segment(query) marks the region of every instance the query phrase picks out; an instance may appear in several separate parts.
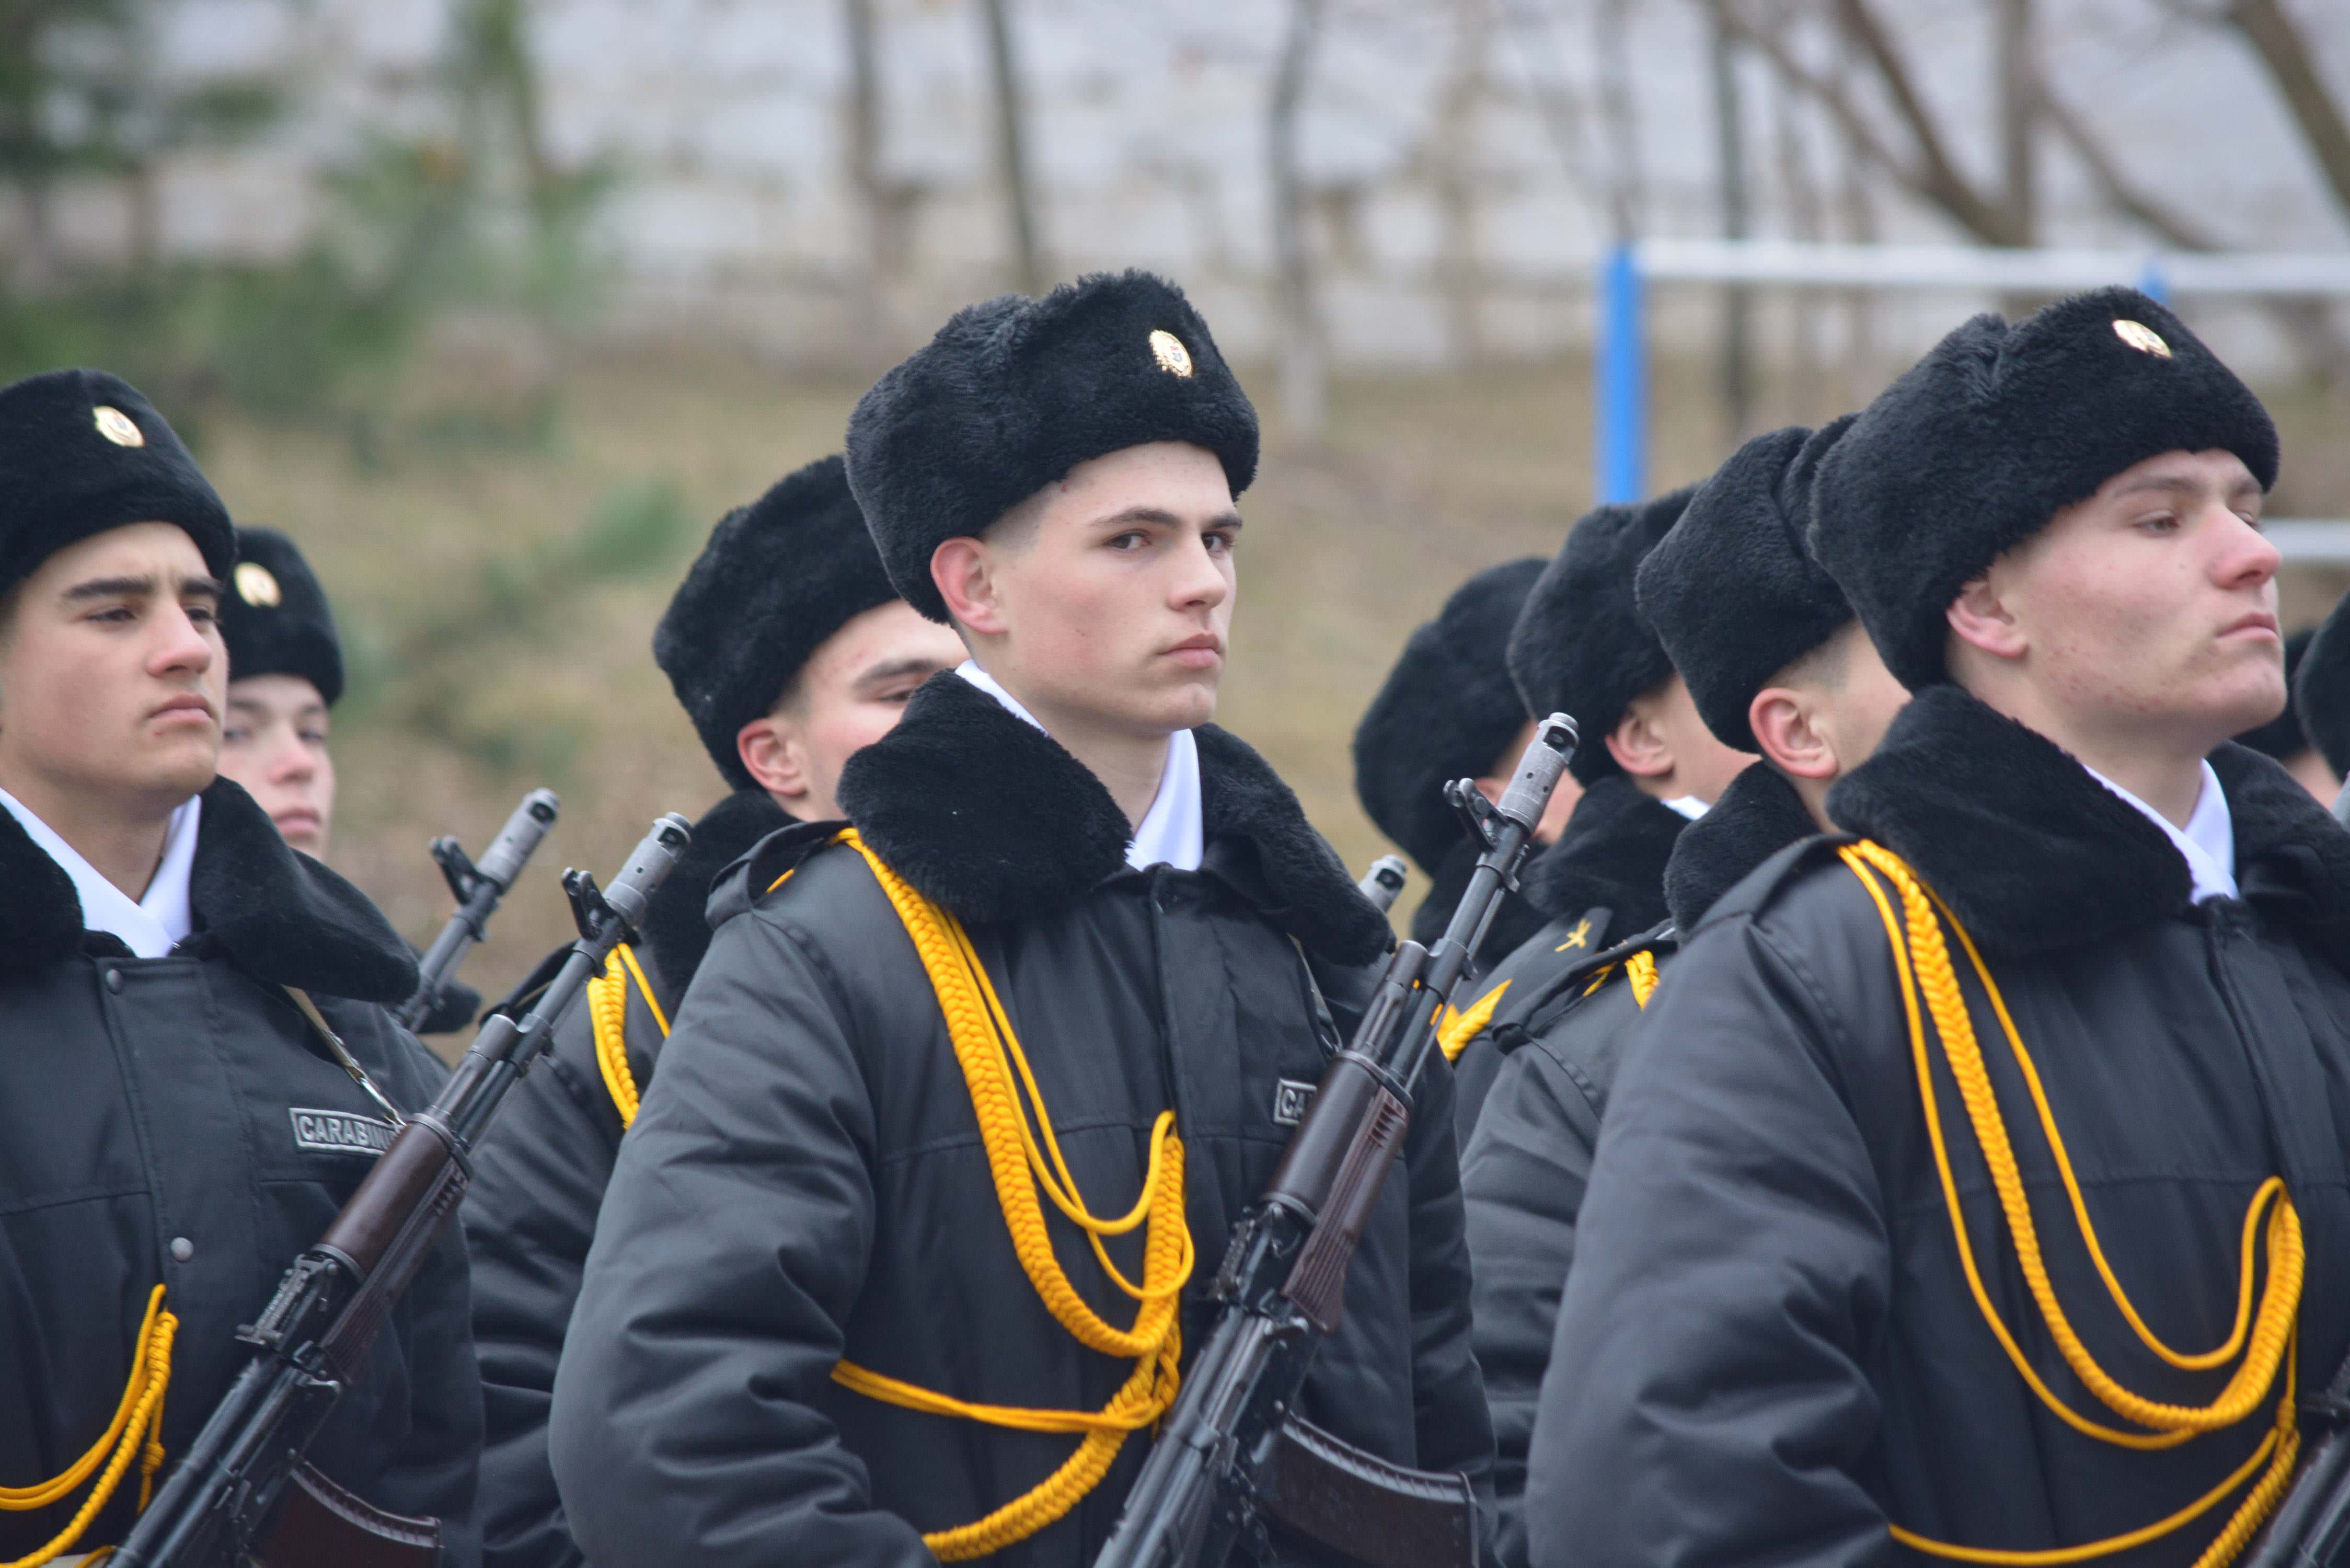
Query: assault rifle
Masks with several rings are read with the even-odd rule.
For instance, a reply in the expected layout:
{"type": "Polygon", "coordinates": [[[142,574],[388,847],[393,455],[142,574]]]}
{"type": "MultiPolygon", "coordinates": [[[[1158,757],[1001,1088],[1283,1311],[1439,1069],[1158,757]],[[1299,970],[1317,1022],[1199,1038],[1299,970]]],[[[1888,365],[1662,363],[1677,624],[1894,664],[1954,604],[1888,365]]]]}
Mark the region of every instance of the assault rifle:
{"type": "Polygon", "coordinates": [[[485,938],[487,921],[557,818],[560,802],[554,792],[541,787],[525,794],[478,864],[472,860],[453,836],[433,839],[429,851],[440,867],[459,906],[421,960],[419,987],[407,1002],[392,1011],[396,1022],[412,1033],[426,1020],[442,991],[472,947],[485,938]]]}
{"type": "Polygon", "coordinates": [[[1214,1288],[1216,1317],[1095,1568],[1219,1568],[1243,1536],[1260,1560],[1270,1556],[1266,1521],[1374,1565],[1475,1568],[1479,1541],[1474,1499],[1466,1477],[1405,1469],[1353,1449],[1291,1413],[1319,1344],[1339,1325],[1349,1262],[1407,1137],[1414,1081],[1435,1047],[1437,1026],[1516,872],[1577,738],[1572,720],[1555,713],[1541,723],[1497,806],[1464,779],[1445,789],[1483,849],[1447,930],[1431,950],[1406,940],[1393,953],[1351,1044],[1331,1062],[1266,1190],[1235,1227],[1214,1288]]]}
{"type": "Polygon", "coordinates": [[[2330,1568],[2350,1559],[2350,1358],[2346,1358],[2319,1397],[2303,1404],[2303,1414],[2314,1424],[2323,1423],[2327,1429],[2305,1452],[2293,1482],[2243,1558],[2243,1568],[2330,1568]]]}
{"type": "Polygon", "coordinates": [[[202,1568],[238,1561],[268,1525],[257,1554],[275,1568],[395,1564],[427,1568],[440,1560],[439,1523],[377,1511],[302,1461],[349,1380],[361,1373],[374,1336],[455,1215],[471,1180],[469,1158],[509,1090],[546,1047],[554,1020],[641,921],[648,901],[691,839],[687,820],[674,814],[660,818],[607,890],[578,870],[563,877],[581,935],[553,981],[519,1020],[501,1012],[487,1021],[432,1106],[406,1119],[321,1239],[295,1261],[260,1316],[236,1336],[256,1351],[111,1561],[114,1568],[202,1568]]]}
{"type": "Polygon", "coordinates": [[[1404,859],[1389,853],[1375,860],[1358,884],[1358,888],[1369,901],[1384,914],[1391,910],[1407,882],[1408,868],[1404,859]]]}

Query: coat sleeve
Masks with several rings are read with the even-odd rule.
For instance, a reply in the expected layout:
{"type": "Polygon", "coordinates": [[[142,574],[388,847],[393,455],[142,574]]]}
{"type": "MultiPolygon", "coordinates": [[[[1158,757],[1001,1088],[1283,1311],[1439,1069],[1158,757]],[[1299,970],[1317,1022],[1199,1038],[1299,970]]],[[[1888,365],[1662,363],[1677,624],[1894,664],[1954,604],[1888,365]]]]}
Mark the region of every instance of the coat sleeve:
{"type": "MultiPolygon", "coordinates": [[[[1466,1472],[1477,1490],[1484,1521],[1491,1525],[1493,1441],[1482,1381],[1471,1346],[1470,1259],[1466,1241],[1449,1065],[1432,1053],[1405,1147],[1410,1198],[1410,1294],[1417,1450],[1422,1469],[1466,1472]]],[[[1490,1535],[1481,1547],[1481,1557],[1491,1554],[1490,1535]]]]}
{"type": "Polygon", "coordinates": [[[619,1123],[600,1079],[584,1080],[579,1064],[593,1058],[587,1007],[576,1002],[556,1023],[554,1042],[542,1063],[512,1091],[494,1135],[480,1147],[463,1215],[473,1272],[473,1324],[483,1386],[485,1425],[479,1511],[488,1568],[576,1568],[585,1561],[571,1539],[547,1455],[547,1419],[560,1354],[619,1141],[619,1123]]]}
{"type": "Polygon", "coordinates": [[[843,992],[810,942],[761,909],[726,921],[698,972],[612,1175],[556,1384],[549,1436],[552,1464],[575,1537],[590,1562],[753,1568],[786,1561],[810,1568],[930,1568],[933,1559],[908,1521],[873,1507],[867,1474],[821,1407],[871,1254],[873,1111],[853,1044],[843,992]]]}
{"type": "Polygon", "coordinates": [[[1574,1257],[1576,1223],[1590,1172],[1600,1117],[1586,1090],[1545,1042],[1537,1039],[1503,1058],[1477,1131],[1464,1157],[1462,1173],[1469,1251],[1474,1273],[1474,1349],[1484,1377],[1496,1442],[1497,1560],[1508,1568],[1523,1568],[1528,1558],[1523,1511],[1527,1455],[1544,1371],[1549,1361],[1561,1293],[1574,1257]]]}
{"type": "MultiPolygon", "coordinates": [[[[365,1490],[369,1501],[396,1512],[438,1518],[442,1525],[445,1562],[452,1568],[473,1568],[481,1562],[477,1488],[483,1438],[483,1398],[473,1334],[469,1265],[462,1230],[453,1224],[441,1236],[396,1309],[394,1320],[402,1334],[410,1380],[409,1428],[380,1486],[365,1490]]],[[[413,1037],[392,1028],[411,1083],[394,1096],[407,1105],[422,1106],[447,1077],[447,1070],[413,1037]]]]}
{"type": "Polygon", "coordinates": [[[1891,1271],[1880,1188],[1862,1133],[1840,1093],[1827,1048],[1849,1037],[1796,961],[1742,918],[1700,933],[1659,990],[1611,1096],[1539,1402],[1529,1461],[1526,1513],[1534,1563],[1545,1568],[1647,1564],[1682,1568],[1767,1563],[1807,1568],[1886,1563],[1893,1554],[1886,1518],[1859,1479],[1881,1416],[1863,1360],[1885,1315],[1891,1271]]]}

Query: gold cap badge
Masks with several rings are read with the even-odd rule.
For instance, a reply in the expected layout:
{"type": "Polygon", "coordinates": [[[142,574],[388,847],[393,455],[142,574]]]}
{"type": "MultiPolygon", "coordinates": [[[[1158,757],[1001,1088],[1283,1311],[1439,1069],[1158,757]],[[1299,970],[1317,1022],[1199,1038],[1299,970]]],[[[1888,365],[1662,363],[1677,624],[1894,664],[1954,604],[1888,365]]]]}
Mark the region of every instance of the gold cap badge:
{"type": "Polygon", "coordinates": [[[1192,377],[1194,369],[1191,358],[1182,342],[1171,333],[1163,329],[1154,329],[1149,334],[1149,342],[1157,363],[1164,370],[1180,378],[1192,377]]]}
{"type": "Polygon", "coordinates": [[[239,596],[247,605],[258,607],[275,607],[282,602],[282,590],[276,578],[266,567],[255,562],[247,561],[236,565],[233,575],[234,586],[239,596]]]}
{"type": "Polygon", "coordinates": [[[2140,322],[2119,317],[2112,322],[2113,332],[2126,344],[2142,352],[2165,359],[2172,358],[2172,349],[2159,335],[2140,322]]]}
{"type": "Polygon", "coordinates": [[[128,448],[140,448],[145,444],[144,435],[135,422],[120,410],[111,406],[99,405],[94,408],[94,418],[97,429],[105,439],[116,445],[128,448]]]}

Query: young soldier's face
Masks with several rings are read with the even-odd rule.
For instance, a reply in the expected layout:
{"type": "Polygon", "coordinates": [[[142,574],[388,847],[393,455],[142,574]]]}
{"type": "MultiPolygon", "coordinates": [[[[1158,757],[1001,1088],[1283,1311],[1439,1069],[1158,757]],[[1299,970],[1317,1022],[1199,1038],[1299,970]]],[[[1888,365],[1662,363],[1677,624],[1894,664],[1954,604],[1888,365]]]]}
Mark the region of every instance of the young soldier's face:
{"type": "Polygon", "coordinates": [[[996,525],[978,545],[972,595],[958,611],[990,671],[1051,726],[1057,717],[1080,716],[1088,724],[1140,737],[1162,736],[1208,722],[1215,712],[1235,592],[1234,547],[1242,526],[1221,462],[1206,450],[1183,442],[1159,442],[1123,450],[1082,463],[996,525]]]}
{"type": "Polygon", "coordinates": [[[2200,753],[2282,712],[2286,699],[2275,580],[2280,553],[2259,531],[2262,492],[2241,461],[2230,452],[2172,452],[2140,462],[2107,481],[2092,498],[2058,513],[2047,530],[1999,559],[1960,598],[1991,611],[1983,636],[2038,699],[2082,729],[2120,738],[2154,735],[2200,753]]]}
{"type": "Polygon", "coordinates": [[[137,801],[143,809],[170,809],[206,786],[216,774],[227,664],[216,615],[221,591],[190,535],[175,525],[147,522],[116,528],[58,550],[18,587],[0,628],[0,786],[23,798],[80,794],[137,801]]]}
{"type": "Polygon", "coordinates": [[[286,674],[270,674],[230,680],[226,690],[227,713],[218,765],[220,774],[243,786],[270,817],[290,846],[314,857],[325,856],[336,790],[336,777],[328,749],[328,710],[316,685],[305,678],[286,674]]]}
{"type": "Polygon", "coordinates": [[[895,599],[854,616],[816,649],[774,711],[744,726],[736,741],[745,769],[789,812],[806,821],[837,818],[837,787],[841,773],[853,754],[883,737],[899,722],[912,693],[932,675],[961,664],[966,650],[951,628],[927,620],[904,601],[895,599]]]}

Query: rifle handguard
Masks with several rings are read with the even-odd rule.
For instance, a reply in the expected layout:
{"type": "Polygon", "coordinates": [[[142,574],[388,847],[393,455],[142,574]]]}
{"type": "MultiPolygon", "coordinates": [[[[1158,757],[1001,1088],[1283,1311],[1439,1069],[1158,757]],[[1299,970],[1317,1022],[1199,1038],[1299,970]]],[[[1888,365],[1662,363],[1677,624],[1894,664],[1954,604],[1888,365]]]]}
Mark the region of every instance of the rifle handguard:
{"type": "MultiPolygon", "coordinates": [[[[1379,1199],[1388,1168],[1402,1147],[1409,1124],[1409,1110],[1376,1069],[1358,1056],[1345,1053],[1326,1070],[1310,1117],[1333,1130],[1320,1137],[1349,1138],[1323,1200],[1314,1205],[1315,1220],[1282,1292],[1325,1336],[1340,1325],[1348,1266],[1379,1199]]],[[[1302,1125],[1268,1192],[1278,1194],[1309,1129],[1302,1125]]],[[[1329,1165],[1325,1150],[1312,1149],[1298,1157],[1301,1171],[1329,1165]]]]}

